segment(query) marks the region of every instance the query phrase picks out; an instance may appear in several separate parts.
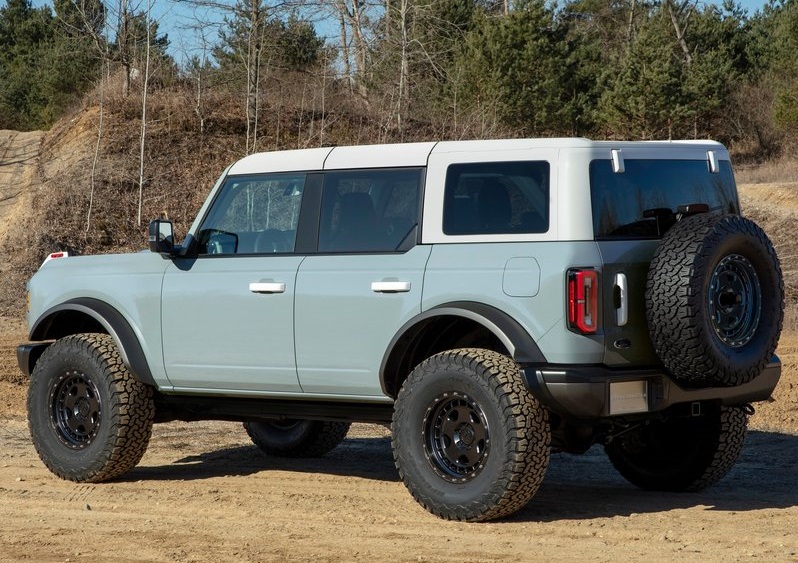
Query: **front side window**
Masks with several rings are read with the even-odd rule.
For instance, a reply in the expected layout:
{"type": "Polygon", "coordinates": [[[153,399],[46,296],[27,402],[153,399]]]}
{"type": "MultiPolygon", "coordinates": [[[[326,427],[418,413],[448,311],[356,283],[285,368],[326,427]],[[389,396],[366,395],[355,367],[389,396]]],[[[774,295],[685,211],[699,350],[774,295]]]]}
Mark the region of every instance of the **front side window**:
{"type": "Polygon", "coordinates": [[[422,174],[421,169],[389,169],[379,170],[334,171],[325,173],[319,240],[319,252],[394,252],[404,250],[414,243],[419,214],[419,198],[422,174]]]}
{"type": "Polygon", "coordinates": [[[443,230],[446,235],[545,233],[549,228],[549,163],[542,161],[523,161],[519,162],[500,162],[457,164],[448,166],[444,198],[443,230]]]}
{"type": "Polygon", "coordinates": [[[198,233],[199,254],[260,254],[293,252],[302,195],[305,183],[305,174],[274,174],[228,178],[216,198],[198,233]]]}

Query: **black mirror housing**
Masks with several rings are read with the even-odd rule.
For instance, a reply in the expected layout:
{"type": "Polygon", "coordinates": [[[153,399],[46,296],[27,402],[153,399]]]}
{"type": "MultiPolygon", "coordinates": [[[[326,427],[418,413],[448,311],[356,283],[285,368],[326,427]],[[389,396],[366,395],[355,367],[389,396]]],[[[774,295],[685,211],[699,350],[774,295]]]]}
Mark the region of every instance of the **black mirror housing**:
{"type": "Polygon", "coordinates": [[[173,226],[172,222],[168,220],[156,219],[149,222],[149,232],[148,241],[150,251],[158,253],[172,255],[175,249],[174,241],[173,226]]]}

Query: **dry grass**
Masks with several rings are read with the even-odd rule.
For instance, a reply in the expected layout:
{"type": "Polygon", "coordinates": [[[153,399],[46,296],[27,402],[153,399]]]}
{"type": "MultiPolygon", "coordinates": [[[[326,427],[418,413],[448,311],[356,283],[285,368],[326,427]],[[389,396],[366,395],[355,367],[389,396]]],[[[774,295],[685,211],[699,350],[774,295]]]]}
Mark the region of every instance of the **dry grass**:
{"type": "Polygon", "coordinates": [[[756,165],[750,165],[735,167],[735,174],[738,184],[759,184],[782,183],[798,182],[798,160],[792,157],[782,157],[782,158],[756,165]]]}
{"type": "Polygon", "coordinates": [[[798,303],[798,238],[795,234],[795,226],[798,222],[798,182],[792,183],[742,184],[738,186],[743,213],[759,224],[772,240],[780,260],[785,282],[788,303],[798,303]]]}

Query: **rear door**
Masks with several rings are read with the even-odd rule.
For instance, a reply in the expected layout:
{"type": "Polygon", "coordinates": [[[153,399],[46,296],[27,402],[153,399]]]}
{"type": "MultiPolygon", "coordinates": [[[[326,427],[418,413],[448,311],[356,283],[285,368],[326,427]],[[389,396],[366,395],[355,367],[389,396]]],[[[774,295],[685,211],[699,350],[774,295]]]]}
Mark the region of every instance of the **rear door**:
{"type": "Polygon", "coordinates": [[[296,286],[296,354],[299,379],[305,393],[382,397],[379,372],[383,355],[392,339],[402,325],[420,311],[424,269],[432,247],[417,245],[420,191],[424,172],[419,168],[384,169],[326,172],[320,211],[318,253],[307,257],[299,268],[296,286]]]}

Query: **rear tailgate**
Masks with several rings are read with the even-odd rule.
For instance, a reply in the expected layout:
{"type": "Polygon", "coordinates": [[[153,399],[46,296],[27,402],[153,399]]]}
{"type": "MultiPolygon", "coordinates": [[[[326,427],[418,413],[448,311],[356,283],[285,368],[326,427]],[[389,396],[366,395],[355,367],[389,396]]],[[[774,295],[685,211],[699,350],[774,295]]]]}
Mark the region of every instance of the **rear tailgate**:
{"type": "Polygon", "coordinates": [[[606,342],[604,364],[613,367],[636,366],[653,366],[659,363],[649,336],[645,310],[645,289],[648,266],[659,241],[655,240],[623,240],[621,241],[598,241],[598,245],[602,256],[603,268],[601,274],[601,301],[604,305],[602,321],[606,342]]]}

